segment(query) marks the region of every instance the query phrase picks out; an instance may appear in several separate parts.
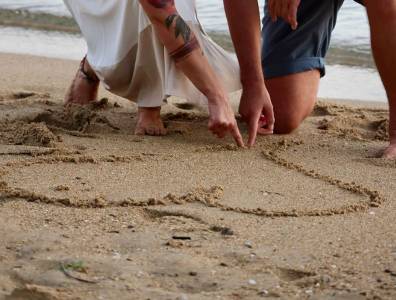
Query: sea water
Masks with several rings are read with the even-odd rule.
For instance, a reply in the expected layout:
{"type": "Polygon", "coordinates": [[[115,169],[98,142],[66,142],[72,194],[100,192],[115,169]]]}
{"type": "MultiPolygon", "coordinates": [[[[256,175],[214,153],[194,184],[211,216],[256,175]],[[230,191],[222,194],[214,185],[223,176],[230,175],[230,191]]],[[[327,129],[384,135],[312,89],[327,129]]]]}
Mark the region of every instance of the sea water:
{"type": "MultiPolygon", "coordinates": [[[[350,57],[370,54],[370,43],[368,22],[364,8],[351,0],[346,0],[340,12],[336,28],[333,33],[331,48],[337,50],[345,56],[327,67],[327,75],[322,81],[320,92],[321,97],[364,100],[385,101],[386,97],[377,73],[374,69],[357,65],[350,67],[347,62],[350,57]]],[[[86,47],[82,38],[78,35],[54,32],[50,32],[21,28],[0,26],[0,51],[71,59],[80,59],[86,51],[86,47]]],[[[201,22],[207,31],[228,35],[228,28],[221,0],[196,0],[198,13],[201,22]]],[[[70,15],[66,8],[61,0],[0,0],[0,9],[20,9],[35,12],[44,12],[56,15],[70,15]]],[[[259,6],[263,7],[264,0],[259,0],[259,6]]]]}

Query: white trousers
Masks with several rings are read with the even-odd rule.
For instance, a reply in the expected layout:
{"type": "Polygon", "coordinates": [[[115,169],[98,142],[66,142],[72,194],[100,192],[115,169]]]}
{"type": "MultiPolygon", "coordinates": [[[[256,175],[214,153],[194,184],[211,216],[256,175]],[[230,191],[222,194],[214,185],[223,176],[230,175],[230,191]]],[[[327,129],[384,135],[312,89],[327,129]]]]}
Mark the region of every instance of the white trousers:
{"type": "MultiPolygon", "coordinates": [[[[63,0],[67,6],[78,24],[87,43],[88,49],[87,59],[101,81],[110,92],[136,102],[142,107],[160,107],[167,96],[177,96],[198,104],[206,104],[206,99],[176,67],[155,33],[148,18],[137,0],[63,0]]],[[[176,0],[175,3],[179,13],[190,26],[197,38],[207,59],[221,80],[227,91],[231,93],[240,89],[240,80],[239,69],[235,55],[228,53],[212,41],[202,28],[197,17],[196,11],[195,0],[176,0]]]]}

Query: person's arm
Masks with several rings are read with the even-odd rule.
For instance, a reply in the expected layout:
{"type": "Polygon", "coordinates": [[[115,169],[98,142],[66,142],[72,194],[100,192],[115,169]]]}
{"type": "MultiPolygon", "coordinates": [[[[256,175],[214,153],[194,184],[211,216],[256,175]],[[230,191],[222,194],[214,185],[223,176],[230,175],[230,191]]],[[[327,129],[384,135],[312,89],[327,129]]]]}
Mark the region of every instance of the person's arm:
{"type": "Polygon", "coordinates": [[[239,109],[240,114],[247,124],[249,128],[249,138],[248,145],[253,146],[255,142],[257,133],[264,134],[272,134],[274,126],[274,117],[272,104],[267,90],[265,85],[261,62],[260,14],[257,0],[224,0],[224,4],[231,35],[239,62],[241,70],[241,80],[243,88],[243,92],[239,109]],[[265,119],[266,126],[263,127],[262,119],[265,119]]]}
{"type": "Polygon", "coordinates": [[[198,42],[191,29],[178,13],[173,0],[139,0],[144,10],[152,23],[157,35],[168,51],[171,57],[176,63],[176,65],[207,98],[210,116],[209,125],[209,130],[222,139],[230,132],[239,146],[244,145],[232,110],[221,82],[209,64],[209,62],[203,54],[198,42]]]}

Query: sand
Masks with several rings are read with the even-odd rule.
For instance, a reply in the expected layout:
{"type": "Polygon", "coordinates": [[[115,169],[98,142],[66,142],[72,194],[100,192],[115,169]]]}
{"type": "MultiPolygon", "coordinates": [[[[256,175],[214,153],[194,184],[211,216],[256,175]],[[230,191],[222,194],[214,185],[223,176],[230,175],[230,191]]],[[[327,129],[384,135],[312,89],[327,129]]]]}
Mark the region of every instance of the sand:
{"type": "MultiPolygon", "coordinates": [[[[0,54],[0,249],[0,299],[285,299],[396,299],[396,162],[380,159],[378,154],[387,143],[387,112],[385,106],[322,101],[298,131],[288,136],[260,137],[254,150],[242,150],[234,146],[231,139],[217,140],[207,132],[207,112],[173,98],[164,108],[163,116],[170,133],[164,138],[133,136],[136,119],[136,105],[101,90],[102,101],[86,108],[74,107],[67,111],[63,109],[62,98],[79,62],[4,54],[0,54]]],[[[241,125],[245,138],[247,128],[241,125]]]]}

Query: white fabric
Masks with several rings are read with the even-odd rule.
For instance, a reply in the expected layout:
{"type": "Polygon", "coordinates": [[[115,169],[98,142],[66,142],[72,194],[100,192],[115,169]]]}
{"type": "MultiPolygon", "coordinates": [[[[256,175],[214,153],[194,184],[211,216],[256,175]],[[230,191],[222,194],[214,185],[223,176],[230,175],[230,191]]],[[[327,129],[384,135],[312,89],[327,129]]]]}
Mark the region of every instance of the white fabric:
{"type": "MultiPolygon", "coordinates": [[[[63,0],[66,4],[79,26],[88,46],[87,59],[107,89],[118,95],[136,102],[141,106],[146,107],[160,106],[165,98],[170,95],[181,97],[193,102],[201,104],[206,103],[206,99],[176,67],[154,32],[149,20],[142,8],[138,0],[63,0]]],[[[233,92],[240,89],[239,70],[235,56],[225,51],[213,42],[203,30],[196,15],[195,0],[176,0],[175,2],[178,12],[193,30],[205,54],[215,71],[222,80],[227,92],[233,92]]]]}

